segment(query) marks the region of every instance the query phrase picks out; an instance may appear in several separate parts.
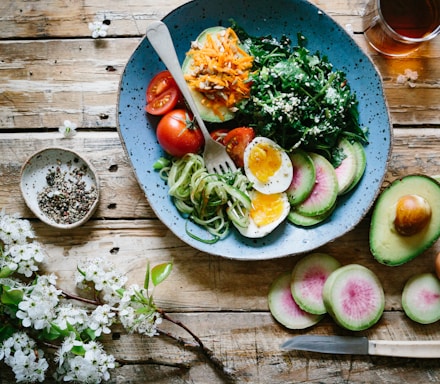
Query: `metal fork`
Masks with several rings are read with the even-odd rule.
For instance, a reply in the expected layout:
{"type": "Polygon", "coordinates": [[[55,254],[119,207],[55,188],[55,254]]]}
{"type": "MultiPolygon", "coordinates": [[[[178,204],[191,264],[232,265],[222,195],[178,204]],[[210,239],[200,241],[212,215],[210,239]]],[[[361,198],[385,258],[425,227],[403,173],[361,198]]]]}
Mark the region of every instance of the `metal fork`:
{"type": "Polygon", "coordinates": [[[195,118],[197,123],[203,134],[205,143],[203,156],[208,172],[222,174],[231,171],[233,172],[237,170],[236,166],[226,151],[225,147],[221,144],[212,139],[207,129],[195,103],[188,85],[185,80],[183,74],[174,46],[172,39],[166,24],[160,21],[155,21],[147,27],[146,36],[158,55],[161,59],[175,80],[187,103],[195,118]]]}

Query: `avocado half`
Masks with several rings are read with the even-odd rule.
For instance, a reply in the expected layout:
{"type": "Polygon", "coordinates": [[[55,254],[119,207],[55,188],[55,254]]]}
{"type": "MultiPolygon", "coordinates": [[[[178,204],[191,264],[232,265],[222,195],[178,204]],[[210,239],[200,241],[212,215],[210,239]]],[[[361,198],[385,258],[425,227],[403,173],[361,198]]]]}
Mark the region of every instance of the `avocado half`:
{"type": "Polygon", "coordinates": [[[413,259],[431,246],[440,236],[440,183],[433,178],[425,175],[413,174],[394,181],[390,186],[383,191],[377,200],[372,215],[369,240],[371,252],[378,262],[391,266],[395,266],[403,264],[413,259]],[[394,223],[396,209],[396,205],[400,198],[407,195],[417,195],[422,197],[429,203],[431,210],[431,217],[427,225],[419,232],[409,236],[401,235],[396,229],[394,223]]]}
{"type": "MultiPolygon", "coordinates": [[[[208,122],[215,123],[221,123],[233,119],[235,115],[232,111],[225,107],[221,108],[220,111],[224,119],[222,119],[212,111],[212,109],[208,108],[202,103],[203,97],[202,93],[199,92],[190,88],[191,93],[194,100],[198,108],[198,110],[203,120],[208,122]]],[[[211,34],[214,38],[217,34],[226,29],[225,27],[219,26],[215,26],[206,29],[197,37],[196,42],[202,45],[206,42],[207,35],[211,34]]],[[[182,64],[182,70],[185,75],[191,72],[191,68],[193,61],[190,55],[187,55],[182,64]]]]}

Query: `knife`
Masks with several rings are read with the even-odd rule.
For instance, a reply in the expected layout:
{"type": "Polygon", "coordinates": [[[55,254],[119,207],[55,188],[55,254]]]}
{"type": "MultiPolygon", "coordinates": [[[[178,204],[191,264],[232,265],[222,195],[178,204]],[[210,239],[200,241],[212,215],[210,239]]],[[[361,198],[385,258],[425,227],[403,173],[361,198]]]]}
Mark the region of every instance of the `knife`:
{"type": "Polygon", "coordinates": [[[338,336],[306,335],[302,335],[291,338],[281,345],[282,349],[287,351],[294,350],[298,350],[336,354],[350,354],[369,355],[390,356],[416,358],[440,358],[440,341],[436,340],[424,341],[403,341],[381,340],[369,340],[365,337],[338,336]]]}

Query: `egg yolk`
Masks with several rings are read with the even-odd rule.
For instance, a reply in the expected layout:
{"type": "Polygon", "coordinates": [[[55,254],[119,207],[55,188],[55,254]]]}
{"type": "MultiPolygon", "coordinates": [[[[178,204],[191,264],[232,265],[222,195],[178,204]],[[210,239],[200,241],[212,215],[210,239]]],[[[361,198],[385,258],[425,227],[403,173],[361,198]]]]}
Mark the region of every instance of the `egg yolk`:
{"type": "Polygon", "coordinates": [[[280,169],[282,162],[281,155],[278,150],[271,145],[267,143],[260,143],[252,147],[249,155],[248,162],[248,168],[252,173],[259,181],[263,183],[267,183],[270,178],[280,169]]]}
{"type": "Polygon", "coordinates": [[[259,227],[270,224],[278,219],[282,215],[284,206],[284,202],[282,198],[282,194],[280,193],[266,195],[256,191],[252,199],[252,207],[250,211],[250,215],[255,224],[259,227]]]}

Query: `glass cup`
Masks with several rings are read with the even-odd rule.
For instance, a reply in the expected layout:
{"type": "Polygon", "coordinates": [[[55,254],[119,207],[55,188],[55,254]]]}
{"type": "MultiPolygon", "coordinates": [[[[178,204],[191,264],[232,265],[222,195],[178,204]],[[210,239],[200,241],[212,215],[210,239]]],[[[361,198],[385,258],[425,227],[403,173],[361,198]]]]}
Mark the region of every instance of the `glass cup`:
{"type": "Polygon", "coordinates": [[[436,37],[440,32],[440,0],[369,0],[366,7],[363,19],[364,27],[364,35],[366,39],[373,48],[379,52],[387,56],[404,56],[419,48],[422,44],[436,37]]]}

